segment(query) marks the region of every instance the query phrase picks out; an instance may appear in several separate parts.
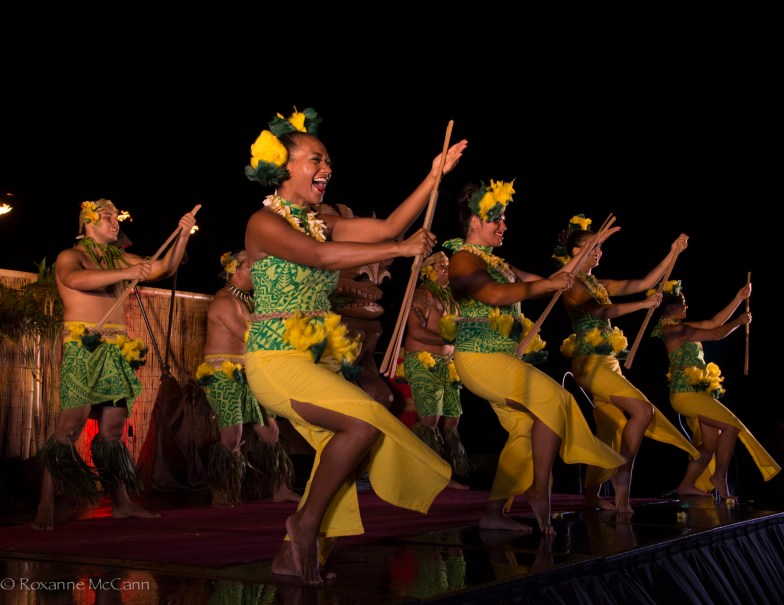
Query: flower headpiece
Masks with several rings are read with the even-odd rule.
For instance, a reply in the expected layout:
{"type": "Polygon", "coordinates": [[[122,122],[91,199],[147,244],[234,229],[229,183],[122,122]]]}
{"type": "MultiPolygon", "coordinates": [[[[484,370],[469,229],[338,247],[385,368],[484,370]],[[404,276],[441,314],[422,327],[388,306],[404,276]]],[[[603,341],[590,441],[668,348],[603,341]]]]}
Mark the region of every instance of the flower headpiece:
{"type": "Polygon", "coordinates": [[[117,220],[121,222],[127,219],[132,222],[132,219],[128,211],[119,211],[111,200],[102,198],[95,201],[85,201],[81,203],[81,208],[79,218],[79,234],[76,239],[84,238],[84,226],[88,224],[100,225],[100,211],[107,210],[117,213],[117,220]]]}
{"type": "MultiPolygon", "coordinates": [[[[667,304],[681,295],[682,289],[682,285],[680,280],[669,280],[664,285],[662,290],[663,302],[667,304]]],[[[658,292],[658,288],[653,288],[646,291],[646,298],[658,292]]]]}
{"type": "Polygon", "coordinates": [[[247,260],[247,254],[245,250],[242,250],[236,253],[226,252],[220,256],[220,262],[223,270],[220,276],[225,278],[228,281],[237,270],[241,264],[247,260]]]}
{"type": "Polygon", "coordinates": [[[289,177],[289,172],[285,167],[288,160],[288,151],[277,137],[294,132],[301,132],[316,135],[322,120],[313,108],[308,108],[299,113],[296,108],[288,119],[279,113],[268,124],[270,130],[263,130],[251,147],[251,154],[250,165],[246,166],[245,173],[248,179],[257,181],[266,187],[276,186],[289,177]]]}
{"type": "Polygon", "coordinates": [[[572,216],[566,229],[559,234],[559,241],[554,250],[552,256],[557,266],[565,266],[571,259],[571,254],[567,247],[571,234],[576,231],[590,231],[590,226],[593,220],[582,214],[572,216]]]}
{"type": "Polygon", "coordinates": [[[448,256],[443,252],[439,251],[432,254],[425,259],[420,270],[420,278],[425,281],[437,282],[437,274],[433,265],[441,261],[446,261],[448,256]]]}
{"type": "Polygon", "coordinates": [[[472,195],[469,201],[469,207],[473,214],[485,222],[497,221],[504,214],[507,204],[513,201],[512,196],[516,192],[513,188],[514,180],[508,183],[501,181],[495,181],[491,179],[489,187],[482,182],[481,188],[472,195]]]}

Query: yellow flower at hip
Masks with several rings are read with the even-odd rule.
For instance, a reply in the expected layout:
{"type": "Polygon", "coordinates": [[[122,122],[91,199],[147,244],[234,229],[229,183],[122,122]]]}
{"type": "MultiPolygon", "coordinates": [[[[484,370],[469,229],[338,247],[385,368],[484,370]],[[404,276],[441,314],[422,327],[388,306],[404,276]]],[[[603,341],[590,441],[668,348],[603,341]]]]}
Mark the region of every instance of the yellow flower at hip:
{"type": "Polygon", "coordinates": [[[273,164],[277,166],[283,166],[288,161],[288,153],[286,149],[274,134],[267,130],[263,130],[251,147],[251,167],[256,168],[260,161],[273,164]]]}
{"type": "Polygon", "coordinates": [[[563,341],[560,347],[560,351],[563,356],[569,358],[573,357],[577,337],[576,333],[572,333],[565,339],[563,341]]]}
{"type": "Polygon", "coordinates": [[[404,364],[402,363],[398,363],[395,370],[395,378],[399,381],[404,381],[406,378],[404,364]]]}
{"type": "MultiPolygon", "coordinates": [[[[545,348],[546,344],[538,333],[531,339],[523,354],[527,354],[537,352],[545,348]]],[[[526,337],[534,326],[534,322],[525,316],[521,316],[521,320],[523,328],[522,333],[522,338],[526,337]]]]}
{"type": "Polygon", "coordinates": [[[298,310],[292,316],[285,320],[284,325],[285,329],[284,338],[293,348],[300,350],[307,350],[314,345],[321,343],[326,339],[326,331],[323,323],[302,315],[298,310]]]}
{"type": "Polygon", "coordinates": [[[426,351],[422,351],[417,354],[418,359],[425,369],[430,370],[435,367],[436,363],[431,353],[426,351]]]}
{"type": "Polygon", "coordinates": [[[514,321],[514,317],[507,315],[501,313],[499,307],[494,307],[488,316],[490,328],[498,332],[505,337],[509,337],[514,321]]]}
{"type": "Polygon", "coordinates": [[[64,342],[68,342],[75,341],[81,344],[81,338],[85,333],[85,325],[82,323],[71,323],[69,326],[69,334],[64,340],[64,342]]]}
{"type": "Polygon", "coordinates": [[[628,340],[623,333],[618,327],[614,327],[612,333],[608,336],[614,352],[616,354],[626,349],[628,345],[628,340]]]}
{"type": "Polygon", "coordinates": [[[325,357],[330,357],[335,359],[340,363],[344,362],[349,365],[353,363],[357,357],[361,348],[361,344],[359,340],[350,338],[348,334],[348,329],[346,325],[341,322],[341,316],[334,313],[328,313],[324,319],[324,323],[327,339],[327,344],[324,353],[325,357]]]}
{"type": "Polygon", "coordinates": [[[198,380],[206,376],[213,376],[215,373],[215,369],[213,365],[207,362],[203,362],[198,366],[196,374],[196,379],[198,380]]]}
{"type": "Polygon", "coordinates": [[[459,382],[460,378],[458,374],[454,360],[451,360],[448,365],[449,378],[451,382],[459,382]]]}
{"type": "Polygon", "coordinates": [[[241,371],[242,365],[233,363],[229,360],[224,360],[221,365],[221,370],[228,380],[236,380],[236,374],[234,373],[241,371]]]}
{"type": "Polygon", "coordinates": [[[593,347],[598,347],[606,342],[606,338],[603,332],[597,328],[594,328],[585,333],[584,337],[584,341],[588,344],[593,347]]]}
{"type": "Polygon", "coordinates": [[[447,343],[451,343],[455,341],[457,334],[458,327],[457,326],[456,315],[452,314],[448,314],[439,318],[438,327],[439,334],[447,343]]]}

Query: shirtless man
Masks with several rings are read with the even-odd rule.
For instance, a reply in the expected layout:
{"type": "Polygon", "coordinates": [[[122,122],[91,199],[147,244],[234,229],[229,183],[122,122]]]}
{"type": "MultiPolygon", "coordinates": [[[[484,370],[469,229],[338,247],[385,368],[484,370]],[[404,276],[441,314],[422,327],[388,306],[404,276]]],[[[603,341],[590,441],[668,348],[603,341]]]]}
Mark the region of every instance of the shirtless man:
{"type": "Polygon", "coordinates": [[[141,340],[126,336],[124,305],[113,306],[130,281],[153,281],[173,275],[182,260],[195,220],[193,213],[186,213],[179,221],[180,232],[176,241],[161,258],[151,261],[111,245],[119,238],[118,210],[109,199],[83,202],[79,219],[80,233],[77,244],[59,254],[55,262],[56,283],[64,306],[64,339],[62,364],[60,374],[60,409],[54,433],[39,452],[44,467],[39,505],[32,528],[51,531],[54,527],[55,495],[67,495],[77,506],[97,501],[100,496],[95,481],[100,480],[111,497],[113,518],[148,518],[160,516],[132,502],[128,494],[140,487],[134,461],[122,438],[125,421],[131,415],[133,403],[143,388],[133,370],[143,364],[147,348],[141,340]],[[90,416],[98,421],[99,431],[90,445],[95,469],[88,466],[73,447],[90,416]]]}
{"type": "Polygon", "coordinates": [[[210,451],[207,476],[212,498],[212,507],[229,507],[239,503],[243,480],[246,474],[246,462],[241,452],[243,425],[249,424],[259,440],[249,456],[251,472],[259,472],[265,480],[274,502],[298,502],[301,497],[290,489],[294,466],[279,440],[279,428],[273,413],[261,408],[247,384],[244,365],[245,340],[250,314],[253,310],[252,282],[245,249],[233,254],[227,251],[221,258],[226,285],[215,294],[208,309],[206,342],[204,350],[205,359],[197,372],[197,379],[202,386],[217,420],[220,433],[220,442],[213,445],[210,451]]]}
{"type": "MultiPolygon", "coordinates": [[[[457,428],[462,411],[459,389],[461,385],[452,361],[454,345],[439,332],[439,321],[446,316],[457,314],[457,306],[449,289],[448,259],[443,252],[437,252],[427,257],[423,262],[420,273],[421,283],[414,293],[406,325],[406,336],[403,347],[405,351],[403,366],[418,416],[418,422],[411,427],[413,432],[452,466],[454,477],[465,477],[469,469],[468,458],[458,433],[457,428]]],[[[467,489],[466,485],[453,480],[449,487],[467,489]]]]}

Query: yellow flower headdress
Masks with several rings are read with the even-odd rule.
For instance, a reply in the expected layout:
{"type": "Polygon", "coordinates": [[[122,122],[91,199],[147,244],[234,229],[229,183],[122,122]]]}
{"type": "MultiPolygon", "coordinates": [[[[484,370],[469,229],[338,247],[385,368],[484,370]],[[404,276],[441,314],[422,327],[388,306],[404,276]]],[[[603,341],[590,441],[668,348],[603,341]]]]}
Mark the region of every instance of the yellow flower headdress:
{"type": "MultiPolygon", "coordinates": [[[[669,280],[664,285],[662,290],[663,302],[667,303],[669,299],[673,299],[679,297],[682,291],[682,285],[680,280],[669,280]]],[[[658,286],[657,288],[653,288],[646,291],[646,298],[658,292],[658,286]]]]}
{"type": "Polygon", "coordinates": [[[263,130],[251,147],[251,156],[250,163],[245,169],[246,178],[259,182],[266,187],[277,186],[290,176],[285,166],[288,160],[288,152],[286,148],[280,141],[278,137],[293,132],[301,132],[316,135],[322,119],[313,108],[307,108],[302,112],[298,112],[295,107],[293,113],[287,118],[278,113],[268,124],[270,130],[263,130]]]}
{"type": "Polygon", "coordinates": [[[238,252],[233,253],[229,251],[222,254],[220,258],[220,262],[223,269],[219,276],[229,280],[231,277],[237,270],[241,264],[247,260],[247,254],[245,250],[241,250],[238,252]]]}
{"type": "Polygon", "coordinates": [[[100,225],[100,212],[103,210],[109,210],[117,213],[117,220],[121,222],[127,219],[132,222],[131,214],[127,211],[119,211],[111,200],[102,198],[95,201],[85,201],[81,203],[79,219],[79,238],[84,237],[84,226],[88,224],[100,225]]]}
{"type": "Polygon", "coordinates": [[[489,187],[482,182],[480,189],[475,192],[471,197],[468,205],[473,214],[485,222],[497,221],[504,214],[507,204],[513,201],[512,196],[515,192],[513,188],[514,180],[510,182],[506,183],[502,181],[495,181],[491,179],[489,187]]]}
{"type": "Polygon", "coordinates": [[[567,228],[560,233],[558,243],[554,249],[552,256],[557,266],[565,266],[571,259],[571,252],[567,247],[571,234],[576,231],[590,231],[590,226],[592,223],[592,219],[586,217],[582,214],[578,214],[573,216],[570,220],[567,228]]]}

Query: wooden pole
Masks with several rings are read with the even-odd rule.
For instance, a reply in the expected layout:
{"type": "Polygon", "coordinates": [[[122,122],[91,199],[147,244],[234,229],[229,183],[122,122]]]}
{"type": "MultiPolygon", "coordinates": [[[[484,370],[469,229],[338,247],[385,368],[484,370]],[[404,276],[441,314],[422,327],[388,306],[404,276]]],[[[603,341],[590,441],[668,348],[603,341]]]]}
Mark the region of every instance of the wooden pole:
{"type": "MultiPolygon", "coordinates": [[[[113,305],[101,320],[96,324],[95,329],[100,330],[112,314],[127,297],[140,281],[139,279],[135,279],[128,285],[124,291],[115,301],[113,305]]],[[[181,229],[178,225],[178,227],[161,246],[150,260],[155,261],[161,256],[176,237],[180,234],[181,229]]],[[[198,203],[191,212],[194,216],[202,206],[198,203]]]]}
{"type": "MultiPolygon", "coordinates": [[[[392,334],[388,348],[380,368],[380,373],[392,380],[394,376],[403,335],[414,292],[416,288],[420,270],[424,259],[422,255],[417,255],[413,261],[407,286],[394,330],[392,334]]],[[[432,224],[441,181],[449,147],[454,121],[450,120],[448,124],[441,156],[441,161],[435,184],[430,196],[424,220],[423,227],[429,230],[432,224]]]]}
{"type": "MultiPolygon", "coordinates": [[[[532,340],[540,330],[542,323],[549,313],[564,290],[559,288],[555,293],[543,312],[523,339],[518,343],[515,353],[521,359],[524,355],[526,349],[532,340]]],[[[599,242],[602,235],[611,227],[615,219],[611,213],[604,222],[597,233],[592,244],[582,249],[572,273],[577,273],[595,247],[599,242]]]]}
{"type": "MultiPolygon", "coordinates": [[[[744,371],[744,375],[748,375],[749,371],[749,343],[750,327],[748,323],[745,326],[745,352],[744,371]]],[[[747,313],[750,311],[750,296],[746,298],[746,305],[745,309],[747,313]]],[[[747,272],[747,286],[750,285],[751,279],[751,272],[747,272]]]]}
{"type": "MultiPolygon", "coordinates": [[[[654,307],[650,307],[635,339],[633,346],[630,350],[624,365],[627,370],[631,367],[634,357],[641,341],[643,335],[652,316],[654,311],[654,307]]],[[[662,293],[674,267],[678,254],[676,254],[671,261],[657,289],[657,293],[662,293]]]]}

